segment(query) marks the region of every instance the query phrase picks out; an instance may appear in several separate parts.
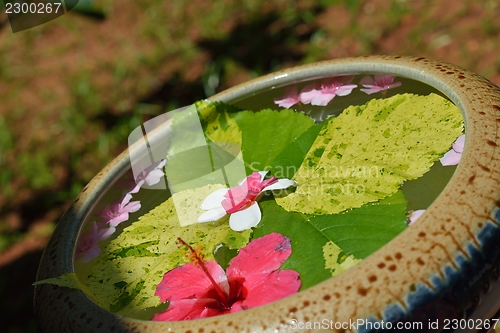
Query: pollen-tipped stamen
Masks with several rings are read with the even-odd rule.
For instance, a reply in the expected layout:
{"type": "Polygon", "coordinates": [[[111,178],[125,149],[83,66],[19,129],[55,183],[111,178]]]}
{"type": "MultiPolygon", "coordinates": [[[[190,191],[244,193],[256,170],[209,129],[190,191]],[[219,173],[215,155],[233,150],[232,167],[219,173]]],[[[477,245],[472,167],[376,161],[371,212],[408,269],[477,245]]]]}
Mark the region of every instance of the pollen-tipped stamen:
{"type": "Polygon", "coordinates": [[[219,296],[226,310],[231,308],[230,302],[229,304],[228,296],[215,281],[209,272],[205,265],[204,261],[195,249],[179,237],[176,241],[180,244],[188,247],[188,248],[191,253],[191,257],[194,262],[200,267],[209,279],[215,290],[219,296]]]}

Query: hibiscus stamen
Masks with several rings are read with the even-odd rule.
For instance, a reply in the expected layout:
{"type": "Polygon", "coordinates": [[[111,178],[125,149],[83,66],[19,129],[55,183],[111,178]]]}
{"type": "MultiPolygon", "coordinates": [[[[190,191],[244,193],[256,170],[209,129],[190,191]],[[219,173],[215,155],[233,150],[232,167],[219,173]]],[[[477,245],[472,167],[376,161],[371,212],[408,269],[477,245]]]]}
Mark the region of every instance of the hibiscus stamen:
{"type": "Polygon", "coordinates": [[[211,275],[205,265],[203,255],[197,251],[183,240],[179,237],[177,240],[178,244],[184,245],[189,248],[190,253],[189,258],[202,269],[210,281],[220,298],[220,300],[225,309],[223,310],[229,310],[231,307],[231,305],[226,294],[216,282],[211,275]]]}

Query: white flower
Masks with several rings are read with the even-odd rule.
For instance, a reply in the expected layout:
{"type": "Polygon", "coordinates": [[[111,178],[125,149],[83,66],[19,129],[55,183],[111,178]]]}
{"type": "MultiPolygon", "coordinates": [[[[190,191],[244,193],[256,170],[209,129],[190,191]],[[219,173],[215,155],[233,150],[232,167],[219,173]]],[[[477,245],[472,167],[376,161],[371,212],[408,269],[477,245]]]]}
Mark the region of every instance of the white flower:
{"type": "Polygon", "coordinates": [[[253,173],[241,182],[240,185],[227,189],[220,189],[208,195],[199,208],[207,211],[197,218],[200,223],[217,221],[230,214],[229,223],[232,230],[239,231],[246,230],[257,225],[261,219],[261,212],[256,200],[260,198],[261,194],[266,191],[279,190],[285,189],[298,184],[294,181],[289,179],[279,179],[275,177],[264,179],[268,171],[262,171],[253,173]]]}

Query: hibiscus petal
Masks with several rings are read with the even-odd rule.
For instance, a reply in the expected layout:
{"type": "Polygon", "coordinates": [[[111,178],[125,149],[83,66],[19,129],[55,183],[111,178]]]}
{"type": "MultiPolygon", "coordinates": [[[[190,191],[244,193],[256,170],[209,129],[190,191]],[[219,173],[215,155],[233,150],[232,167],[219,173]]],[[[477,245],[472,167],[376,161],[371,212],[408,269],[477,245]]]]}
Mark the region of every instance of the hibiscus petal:
{"type": "Polygon", "coordinates": [[[210,307],[216,307],[217,301],[210,298],[205,298],[203,299],[188,299],[178,300],[170,303],[168,309],[163,312],[154,314],[151,320],[154,321],[176,321],[189,320],[209,317],[222,314],[224,313],[210,307]]]}
{"type": "Polygon", "coordinates": [[[263,191],[274,190],[280,190],[288,188],[292,186],[297,186],[297,183],[294,181],[289,179],[283,178],[284,179],[279,179],[274,183],[264,188],[263,191]]]}
{"type": "Polygon", "coordinates": [[[252,308],[272,302],[297,293],[301,285],[298,272],[291,270],[278,270],[268,274],[260,274],[247,277],[243,285],[247,291],[247,295],[245,299],[241,301],[241,307],[246,308],[252,308]]]}
{"type": "Polygon", "coordinates": [[[124,197],[120,203],[120,212],[121,210],[121,209],[129,203],[132,198],[132,195],[129,193],[127,193],[124,197]]]}
{"type": "Polygon", "coordinates": [[[260,211],[259,205],[255,201],[250,207],[243,209],[232,214],[229,218],[229,226],[235,231],[241,231],[250,229],[251,227],[255,227],[260,221],[262,217],[262,213],[260,211]]]}
{"type": "MultiPolygon", "coordinates": [[[[166,273],[161,281],[158,285],[154,296],[160,296],[160,302],[168,301],[172,302],[183,299],[195,298],[199,299],[206,296],[207,292],[214,288],[210,280],[201,267],[190,263],[178,267],[166,273]]],[[[214,280],[228,296],[229,293],[229,286],[226,275],[221,267],[214,261],[214,260],[210,260],[203,263],[214,280]]]]}
{"type": "Polygon", "coordinates": [[[272,233],[265,236],[258,238],[247,244],[247,246],[241,249],[237,256],[231,262],[226,271],[227,279],[233,279],[243,277],[246,279],[255,274],[269,273],[278,269],[289,256],[292,252],[289,238],[277,233],[272,233]]]}
{"type": "Polygon", "coordinates": [[[441,158],[440,157],[440,161],[443,166],[446,166],[457,165],[460,161],[462,155],[463,154],[455,152],[453,149],[449,151],[441,158]]]}
{"type": "Polygon", "coordinates": [[[363,86],[367,88],[371,87],[375,85],[375,83],[374,79],[370,76],[364,76],[360,81],[359,83],[363,86]]]}
{"type": "Polygon", "coordinates": [[[321,91],[316,89],[314,85],[308,85],[302,89],[299,96],[300,101],[304,104],[309,104],[317,95],[321,94],[321,91]]]}
{"type": "Polygon", "coordinates": [[[145,178],[145,182],[150,186],[157,184],[164,175],[164,172],[160,169],[153,169],[145,178]]]}
{"type": "Polygon", "coordinates": [[[101,249],[99,245],[95,244],[94,244],[84,252],[79,254],[81,255],[80,261],[85,263],[99,256],[101,252],[101,249]]]}
{"type": "Polygon", "coordinates": [[[129,218],[129,213],[127,212],[123,212],[110,219],[106,221],[109,225],[110,227],[114,228],[120,224],[121,223],[128,220],[129,218]]]}
{"type": "Polygon", "coordinates": [[[142,180],[139,180],[132,189],[128,191],[128,194],[133,194],[138,193],[140,189],[144,183],[146,181],[142,180]]]}
{"type": "Polygon", "coordinates": [[[369,95],[375,93],[379,92],[385,89],[383,89],[383,88],[375,86],[372,87],[367,89],[359,89],[369,95]]]}
{"type": "Polygon", "coordinates": [[[456,141],[452,144],[453,150],[458,153],[462,153],[464,148],[465,140],[465,134],[462,134],[462,135],[458,137],[456,141]]]}
{"type": "Polygon", "coordinates": [[[224,208],[220,207],[219,208],[211,209],[199,216],[197,222],[202,223],[210,222],[214,222],[219,220],[226,216],[227,214],[224,208]]]}
{"type": "Polygon", "coordinates": [[[323,93],[325,92],[318,94],[311,100],[311,105],[318,106],[326,106],[336,95],[336,93],[323,93]]]}
{"type": "Polygon", "coordinates": [[[274,98],[274,103],[282,107],[287,108],[291,107],[295,104],[300,102],[300,100],[297,92],[297,88],[295,86],[285,89],[284,95],[280,100],[279,98],[275,99],[274,98]]]}
{"type": "Polygon", "coordinates": [[[125,206],[123,207],[122,212],[131,213],[136,212],[141,208],[141,204],[140,201],[132,201],[134,202],[130,202],[125,206]]]}
{"type": "Polygon", "coordinates": [[[219,189],[215,191],[208,195],[202,203],[200,207],[201,209],[206,210],[214,209],[219,208],[221,207],[221,203],[224,198],[224,196],[227,192],[229,189],[225,188],[223,189],[219,189]]]}
{"type": "Polygon", "coordinates": [[[355,87],[356,89],[357,85],[355,84],[351,84],[353,85],[346,85],[340,86],[337,90],[335,94],[338,96],[345,96],[350,94],[355,87]]]}

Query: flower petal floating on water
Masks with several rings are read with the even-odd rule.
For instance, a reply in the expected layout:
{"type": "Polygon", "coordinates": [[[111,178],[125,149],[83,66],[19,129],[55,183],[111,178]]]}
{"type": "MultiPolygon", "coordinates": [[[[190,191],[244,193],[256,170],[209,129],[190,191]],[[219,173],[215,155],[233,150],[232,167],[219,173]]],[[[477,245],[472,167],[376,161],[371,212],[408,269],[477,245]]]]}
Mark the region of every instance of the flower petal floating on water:
{"type": "Polygon", "coordinates": [[[297,89],[294,85],[293,87],[289,87],[285,89],[284,96],[280,99],[281,98],[274,99],[274,103],[281,107],[285,108],[289,108],[294,105],[300,102],[299,93],[298,95],[297,89]]]}
{"type": "Polygon", "coordinates": [[[394,76],[383,74],[374,74],[374,80],[371,76],[366,76],[361,79],[360,84],[365,88],[360,90],[368,94],[371,94],[387,90],[393,88],[401,86],[401,82],[394,82],[394,76]]]}
{"type": "Polygon", "coordinates": [[[163,168],[166,164],[166,159],[164,159],[159,162],[153,164],[145,169],[139,173],[135,179],[131,179],[134,185],[132,189],[127,192],[132,194],[137,193],[140,189],[145,183],[149,186],[155,185],[155,184],[159,183],[164,174],[163,168]]]}
{"type": "Polygon", "coordinates": [[[345,76],[343,77],[338,77],[326,80],[318,84],[309,85],[303,88],[300,94],[300,99],[302,103],[306,104],[310,103],[316,106],[325,106],[336,96],[345,96],[350,94],[354,88],[358,86],[355,84],[350,84],[353,78],[352,76],[345,76]]]}
{"type": "Polygon", "coordinates": [[[441,159],[440,157],[440,161],[443,166],[448,166],[457,165],[460,161],[464,147],[465,139],[465,134],[462,134],[462,135],[458,137],[456,141],[452,144],[452,149],[446,153],[445,154],[441,159]]]}
{"type": "Polygon", "coordinates": [[[410,225],[412,224],[425,213],[425,210],[416,210],[411,213],[408,219],[408,225],[410,225]]]}
{"type": "Polygon", "coordinates": [[[87,262],[94,258],[98,257],[101,253],[101,249],[97,242],[104,240],[110,237],[114,232],[115,228],[102,227],[104,226],[96,222],[92,222],[90,230],[82,234],[79,239],[76,251],[76,257],[83,262],[87,262]]]}
{"type": "Polygon", "coordinates": [[[217,221],[230,214],[229,222],[232,229],[236,231],[246,230],[257,225],[261,219],[261,212],[256,201],[266,191],[281,190],[297,185],[295,181],[287,179],[279,179],[275,177],[264,179],[267,171],[255,172],[242,181],[240,185],[227,189],[220,189],[210,194],[199,207],[203,210],[207,210],[197,219],[200,223],[217,221]]]}
{"type": "Polygon", "coordinates": [[[284,261],[289,257],[292,251],[290,241],[287,237],[277,233],[273,233],[254,240],[241,249],[238,255],[233,259],[225,272],[214,260],[204,261],[194,249],[188,245],[195,262],[180,266],[166,273],[162,281],[157,287],[155,296],[160,296],[160,302],[170,302],[167,311],[155,314],[151,320],[158,321],[174,321],[196,319],[236,312],[262,305],[278,300],[296,293],[299,289],[301,284],[298,273],[292,270],[278,270],[284,261]]]}
{"type": "Polygon", "coordinates": [[[104,218],[105,222],[109,224],[110,227],[115,227],[121,223],[129,219],[129,214],[138,211],[141,207],[140,201],[134,201],[130,202],[133,196],[129,193],[127,193],[122,200],[114,203],[106,207],[99,216],[100,217],[104,218]]]}

